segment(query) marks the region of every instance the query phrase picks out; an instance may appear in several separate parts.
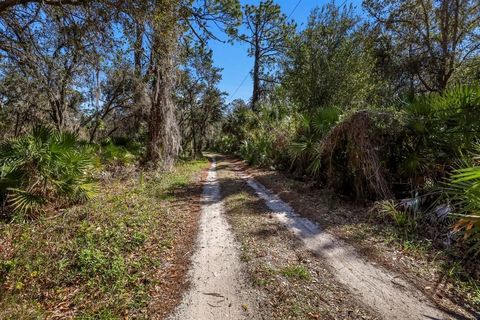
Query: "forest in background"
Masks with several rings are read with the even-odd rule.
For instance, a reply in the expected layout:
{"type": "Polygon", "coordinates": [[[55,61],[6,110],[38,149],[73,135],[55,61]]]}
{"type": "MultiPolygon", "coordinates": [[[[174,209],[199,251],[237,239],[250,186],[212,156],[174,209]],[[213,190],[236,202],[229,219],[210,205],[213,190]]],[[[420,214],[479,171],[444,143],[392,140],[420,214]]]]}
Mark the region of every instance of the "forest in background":
{"type": "MultiPolygon", "coordinates": [[[[195,1],[191,0],[159,0],[145,1],[103,0],[39,1],[7,0],[0,4],[0,214],[6,224],[32,221],[38,217],[94,198],[104,175],[121,175],[129,170],[170,171],[178,159],[199,157],[207,149],[239,156],[251,164],[288,172],[293,178],[336,191],[350,201],[369,204],[372,214],[379,224],[393,224],[407,239],[421,237],[429,240],[434,248],[447,251],[452,263],[447,268],[461,268],[461,280],[477,290],[476,303],[480,303],[478,264],[480,249],[480,4],[474,0],[364,0],[361,10],[332,1],[312,11],[306,25],[298,26],[271,0],[243,6],[236,0],[195,1]],[[227,95],[218,88],[222,71],[214,65],[209,42],[226,40],[247,43],[254,63],[251,73],[253,88],[251,100],[226,102],[227,95]]],[[[0,265],[0,275],[9,272],[11,265],[0,265]]]]}

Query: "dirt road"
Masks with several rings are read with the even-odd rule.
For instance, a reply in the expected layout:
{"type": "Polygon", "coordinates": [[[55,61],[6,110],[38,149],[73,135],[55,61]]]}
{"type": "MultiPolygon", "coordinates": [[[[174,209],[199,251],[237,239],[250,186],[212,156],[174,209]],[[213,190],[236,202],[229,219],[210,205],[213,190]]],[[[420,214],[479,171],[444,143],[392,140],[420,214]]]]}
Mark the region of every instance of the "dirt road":
{"type": "Polygon", "coordinates": [[[364,303],[376,311],[386,319],[450,319],[445,313],[439,310],[419,291],[398,276],[389,272],[382,268],[372,264],[358,255],[353,247],[335,238],[331,235],[322,231],[320,227],[309,220],[298,216],[290,206],[250,176],[239,171],[239,176],[244,179],[260,198],[264,200],[278,221],[284,225],[300,238],[308,249],[325,259],[327,263],[333,270],[338,281],[348,288],[364,303]]]}
{"type": "Polygon", "coordinates": [[[191,285],[190,291],[184,297],[182,303],[170,319],[177,320],[251,319],[253,318],[253,304],[250,300],[250,290],[243,275],[239,255],[239,248],[223,214],[223,205],[220,193],[220,188],[217,178],[216,163],[213,159],[204,188],[202,200],[203,205],[199,235],[197,242],[197,250],[192,259],[192,268],[190,273],[191,285]]]}
{"type": "MultiPolygon", "coordinates": [[[[407,282],[402,280],[399,276],[371,263],[357,254],[354,248],[323,231],[314,223],[297,215],[291,207],[250,176],[236,168],[237,178],[244,181],[268,207],[272,216],[282,225],[286,227],[302,241],[305,247],[316,254],[316,258],[324,260],[335,276],[336,280],[348,289],[356,299],[385,319],[453,319],[433,305],[429,299],[407,282]]],[[[193,258],[193,266],[191,274],[192,288],[185,296],[184,301],[172,319],[252,319],[256,317],[254,305],[255,297],[242,270],[239,254],[238,246],[223,214],[224,210],[216,174],[217,163],[213,160],[204,192],[204,204],[198,242],[198,249],[193,258]]],[[[226,162],[227,167],[233,165],[226,162]]]]}

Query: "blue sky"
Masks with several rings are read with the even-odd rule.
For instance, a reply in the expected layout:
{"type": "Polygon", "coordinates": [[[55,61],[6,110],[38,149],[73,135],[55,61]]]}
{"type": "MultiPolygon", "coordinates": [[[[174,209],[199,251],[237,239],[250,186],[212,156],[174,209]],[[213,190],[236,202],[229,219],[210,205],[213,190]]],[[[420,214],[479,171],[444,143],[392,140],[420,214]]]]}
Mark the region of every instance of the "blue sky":
{"type": "MultiPolygon", "coordinates": [[[[249,73],[253,65],[253,60],[247,56],[248,45],[236,42],[233,45],[216,41],[211,41],[210,46],[214,52],[214,60],[217,67],[223,68],[223,77],[220,85],[220,89],[228,93],[227,102],[240,98],[247,100],[251,97],[252,85],[252,81],[249,75],[247,79],[241,87],[241,82],[249,73]],[[236,95],[232,94],[237,90],[236,95]]],[[[301,29],[303,24],[305,24],[312,9],[318,6],[320,7],[324,4],[332,0],[302,0],[290,18],[295,20],[301,29]]],[[[298,2],[297,0],[275,0],[281,7],[283,12],[288,15],[292,12],[298,2]]],[[[336,4],[351,3],[360,9],[361,5],[361,0],[354,0],[340,1],[336,0],[336,4]]],[[[241,0],[242,4],[258,4],[259,0],[255,1],[251,0],[241,0]]]]}

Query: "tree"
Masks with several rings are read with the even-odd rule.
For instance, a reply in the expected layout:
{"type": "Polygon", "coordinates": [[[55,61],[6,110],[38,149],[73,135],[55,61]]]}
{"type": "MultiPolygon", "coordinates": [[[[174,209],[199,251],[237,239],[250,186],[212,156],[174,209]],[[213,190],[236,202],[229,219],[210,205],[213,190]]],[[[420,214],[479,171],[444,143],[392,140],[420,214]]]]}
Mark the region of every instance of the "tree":
{"type": "Polygon", "coordinates": [[[89,0],[4,0],[0,5],[0,13],[1,13],[17,6],[22,5],[26,6],[30,4],[46,4],[52,6],[76,5],[83,5],[88,3],[93,1],[89,0]]]}
{"type": "Polygon", "coordinates": [[[253,81],[253,89],[251,105],[254,110],[258,107],[258,103],[262,95],[262,83],[274,81],[269,77],[268,72],[274,63],[278,61],[278,55],[284,51],[287,38],[292,34],[295,29],[295,24],[287,22],[287,17],[282,13],[279,5],[273,3],[273,0],[261,1],[258,6],[250,5],[244,6],[244,24],[247,30],[245,34],[240,34],[239,39],[249,44],[250,48],[248,54],[254,58],[254,66],[252,71],[253,81]]]}
{"type": "Polygon", "coordinates": [[[196,156],[200,155],[203,148],[207,143],[209,139],[214,139],[210,135],[212,127],[221,117],[222,110],[224,106],[224,94],[216,87],[221,79],[221,69],[214,67],[213,60],[212,51],[200,44],[193,47],[188,46],[185,50],[187,54],[187,62],[182,70],[180,81],[177,91],[177,103],[179,107],[180,121],[184,151],[196,156]]]}
{"type": "Polygon", "coordinates": [[[391,52],[393,59],[404,61],[402,69],[414,76],[412,85],[424,91],[443,91],[448,85],[457,70],[467,64],[480,53],[480,4],[475,0],[408,0],[404,1],[382,0],[364,0],[364,7],[375,20],[381,30],[391,41],[393,48],[391,52]]]}
{"type": "Polygon", "coordinates": [[[5,0],[0,5],[0,57],[6,66],[0,75],[2,112],[8,107],[21,103],[16,123],[22,123],[32,109],[41,109],[37,116],[43,122],[51,121],[59,130],[73,130],[85,132],[84,127],[89,131],[90,140],[94,140],[103,129],[107,119],[112,120],[106,134],[111,134],[117,130],[121,120],[140,114],[137,109],[131,114],[132,105],[144,106],[148,130],[147,145],[144,163],[152,167],[160,165],[169,170],[180,151],[181,141],[177,117],[177,108],[173,99],[178,80],[180,44],[186,40],[204,43],[215,37],[210,28],[215,25],[230,35],[238,24],[241,13],[239,0],[217,0],[205,2],[197,0],[152,0],[144,1],[104,0],[5,0]],[[21,84],[25,92],[32,93],[21,97],[11,90],[14,84],[21,84]]]}
{"type": "Polygon", "coordinates": [[[131,66],[121,65],[115,65],[105,71],[105,79],[93,86],[92,94],[89,100],[89,103],[83,106],[84,112],[83,118],[80,124],[88,129],[88,140],[91,144],[99,140],[101,141],[115,134],[123,135],[133,137],[140,131],[138,121],[138,117],[141,113],[144,106],[136,97],[138,84],[135,71],[131,66]]]}
{"type": "MultiPolygon", "coordinates": [[[[16,102],[25,106],[30,105],[43,110],[44,113],[59,131],[78,130],[78,123],[73,123],[85,98],[85,93],[81,88],[86,86],[91,70],[99,70],[100,55],[104,55],[105,48],[112,46],[112,41],[100,39],[101,32],[107,28],[105,21],[96,15],[94,11],[79,9],[75,7],[62,8],[34,5],[23,8],[15,7],[5,12],[0,18],[2,27],[0,31],[0,54],[3,59],[6,84],[14,78],[16,85],[23,89],[23,96],[17,96],[16,102]]],[[[13,91],[6,90],[2,93],[8,99],[13,91]]]]}
{"type": "Polygon", "coordinates": [[[355,107],[362,107],[375,101],[376,80],[373,75],[373,62],[369,51],[365,43],[364,31],[360,26],[351,6],[338,7],[332,2],[321,8],[315,9],[310,15],[306,29],[293,39],[283,62],[283,76],[282,83],[291,99],[298,105],[300,111],[313,114],[320,108],[331,107],[337,107],[344,109],[355,107]]]}
{"type": "Polygon", "coordinates": [[[175,105],[172,100],[178,67],[179,45],[184,37],[197,39],[197,41],[204,42],[214,37],[209,28],[211,23],[221,26],[230,35],[233,27],[237,25],[240,12],[238,0],[220,0],[205,2],[198,2],[191,0],[158,0],[146,5],[147,9],[153,6],[153,11],[147,15],[154,18],[150,20],[150,41],[151,45],[150,68],[151,72],[150,76],[152,83],[151,109],[148,126],[149,135],[145,163],[155,166],[160,159],[166,169],[171,168],[180,151],[181,144],[175,105]]]}

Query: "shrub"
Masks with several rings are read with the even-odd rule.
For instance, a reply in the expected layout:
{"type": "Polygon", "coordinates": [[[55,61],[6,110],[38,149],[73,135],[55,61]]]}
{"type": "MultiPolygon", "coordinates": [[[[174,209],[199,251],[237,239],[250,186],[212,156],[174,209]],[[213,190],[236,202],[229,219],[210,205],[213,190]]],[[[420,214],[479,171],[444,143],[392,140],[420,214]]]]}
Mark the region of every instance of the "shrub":
{"type": "Polygon", "coordinates": [[[437,179],[445,177],[455,158],[462,153],[470,152],[479,138],[480,130],[480,87],[474,88],[461,86],[447,90],[440,94],[435,93],[420,97],[405,107],[405,126],[406,134],[403,153],[405,155],[401,169],[405,173],[417,181],[412,181],[414,186],[425,182],[425,177],[437,179]]]}
{"type": "Polygon", "coordinates": [[[95,195],[96,185],[92,180],[93,162],[89,150],[79,144],[76,135],[69,133],[59,133],[47,127],[36,127],[30,134],[4,142],[0,147],[0,197],[3,203],[2,210],[4,214],[8,211],[20,216],[35,214],[41,212],[47,204],[56,204],[82,202],[95,195]]]}
{"type": "Polygon", "coordinates": [[[341,109],[334,107],[325,107],[315,111],[299,111],[297,107],[265,104],[255,113],[246,108],[237,109],[229,116],[224,130],[228,137],[219,141],[226,152],[238,152],[248,163],[285,169],[289,167],[297,174],[308,175],[321,181],[338,191],[362,199],[374,200],[409,197],[417,193],[421,195],[430,191],[449,174],[458,155],[468,153],[480,138],[480,88],[459,86],[440,93],[425,94],[410,102],[386,109],[369,108],[365,110],[343,114],[341,109]]]}
{"type": "Polygon", "coordinates": [[[476,257],[480,252],[480,156],[475,156],[471,167],[460,169],[455,171],[451,178],[448,193],[454,209],[454,215],[459,219],[454,227],[455,231],[463,233],[465,240],[471,244],[471,250],[476,257]]]}
{"type": "MultiPolygon", "coordinates": [[[[458,156],[470,152],[480,137],[480,88],[457,87],[446,91],[442,94],[434,93],[420,97],[397,111],[389,110],[385,111],[373,110],[357,112],[337,124],[318,144],[317,150],[321,155],[324,175],[327,184],[342,192],[354,195],[358,198],[388,199],[394,196],[407,196],[416,193],[424,194],[446,177],[451,170],[458,156]]],[[[316,160],[311,160],[309,165],[314,165],[316,160]]]]}
{"type": "Polygon", "coordinates": [[[391,222],[398,228],[404,232],[404,239],[408,239],[411,235],[416,235],[419,224],[425,222],[425,217],[419,209],[419,198],[407,199],[397,202],[393,200],[383,200],[375,203],[370,210],[370,214],[373,214],[373,218],[386,222],[391,222]]]}
{"type": "Polygon", "coordinates": [[[223,152],[230,154],[232,154],[236,151],[236,139],[233,135],[225,133],[226,134],[221,134],[221,135],[215,142],[213,147],[214,151],[223,152]]]}
{"type": "Polygon", "coordinates": [[[339,120],[341,113],[340,109],[333,107],[319,109],[315,115],[300,115],[296,135],[289,147],[289,153],[292,160],[291,164],[297,173],[308,173],[318,177],[321,167],[321,157],[323,150],[323,139],[329,131],[339,120]]]}
{"type": "Polygon", "coordinates": [[[384,154],[381,147],[385,141],[385,131],[375,124],[384,121],[391,121],[390,117],[365,111],[361,111],[353,114],[333,128],[322,141],[321,160],[324,166],[324,177],[328,185],[339,191],[350,194],[361,199],[389,199],[392,195],[390,187],[389,173],[384,166],[384,154]]]}
{"type": "Polygon", "coordinates": [[[273,166],[277,168],[287,168],[290,161],[288,149],[294,130],[295,122],[290,113],[294,112],[285,106],[269,105],[264,105],[256,112],[243,108],[234,111],[228,118],[223,128],[225,137],[221,138],[217,141],[216,145],[220,147],[219,151],[238,154],[251,164],[263,166],[273,166]]]}
{"type": "Polygon", "coordinates": [[[137,160],[137,156],[130,152],[126,147],[122,146],[118,146],[111,142],[110,142],[100,147],[100,155],[103,163],[107,165],[118,165],[122,166],[132,164],[137,160]]]}
{"type": "Polygon", "coordinates": [[[257,131],[248,138],[244,140],[239,150],[240,154],[248,163],[257,165],[266,166],[270,165],[274,162],[273,159],[274,144],[271,136],[265,135],[263,131],[257,131]]]}

